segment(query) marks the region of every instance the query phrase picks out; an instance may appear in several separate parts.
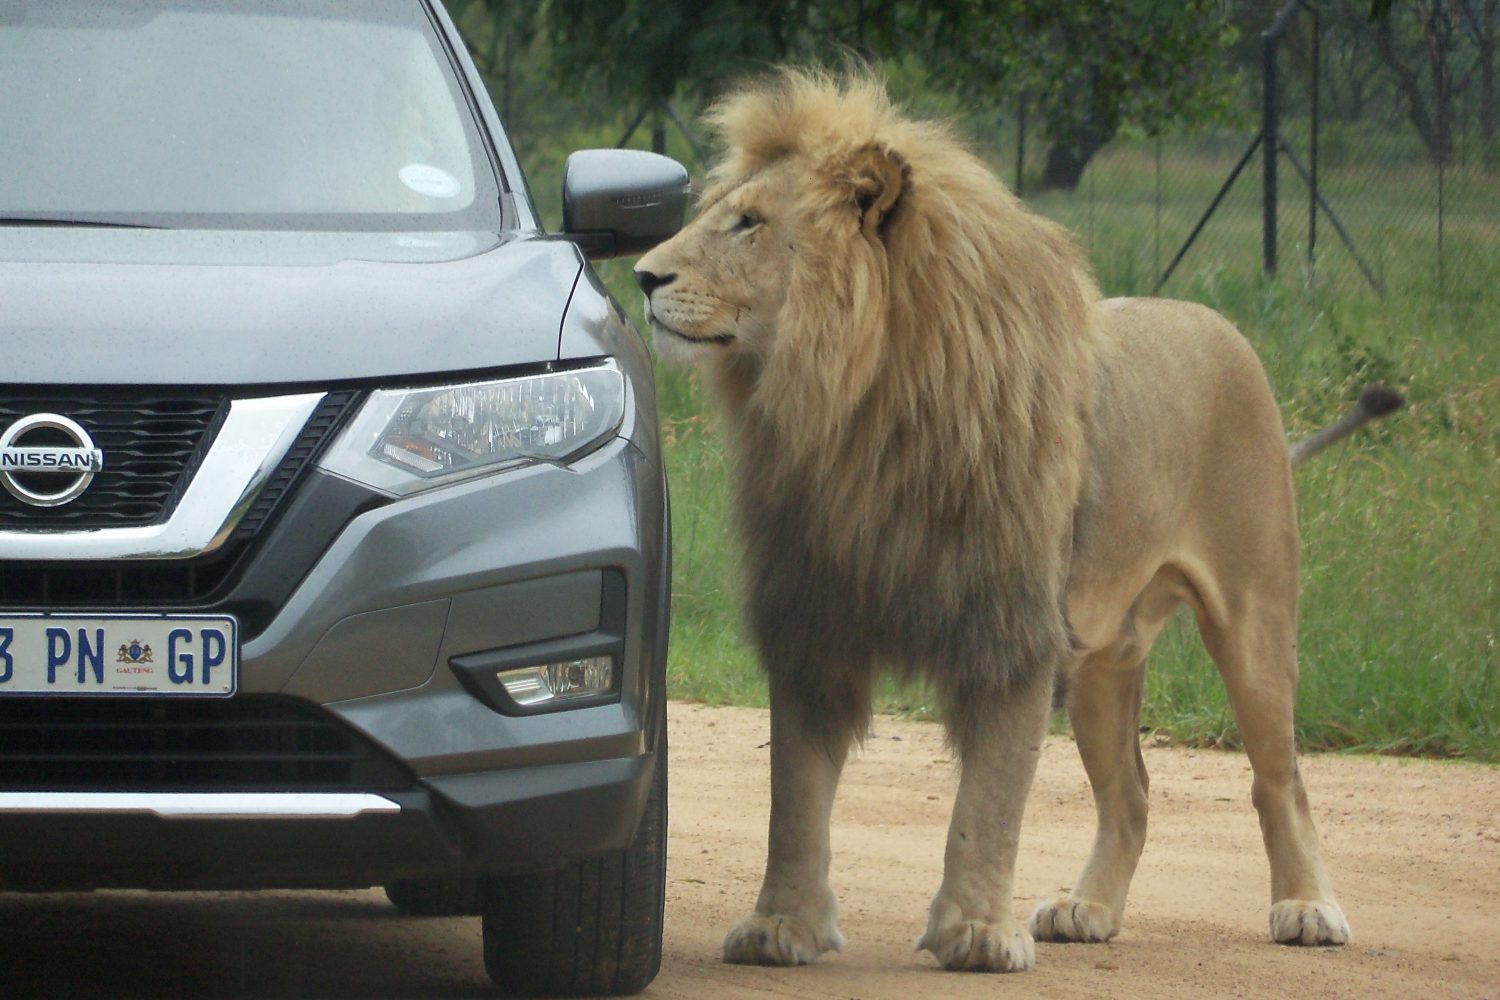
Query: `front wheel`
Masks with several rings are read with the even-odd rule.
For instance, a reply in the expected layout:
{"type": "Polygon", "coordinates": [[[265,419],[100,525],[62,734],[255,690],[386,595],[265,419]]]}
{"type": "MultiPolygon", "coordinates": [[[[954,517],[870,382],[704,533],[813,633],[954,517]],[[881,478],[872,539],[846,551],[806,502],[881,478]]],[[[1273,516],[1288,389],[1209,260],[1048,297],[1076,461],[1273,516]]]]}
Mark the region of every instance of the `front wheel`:
{"type": "Polygon", "coordinates": [[[641,822],[630,846],[623,852],[571,862],[561,870],[494,880],[483,893],[483,956],[488,974],[505,994],[534,996],[585,995],[626,995],[639,992],[651,982],[660,967],[664,912],[667,815],[666,737],[664,725],[657,747],[654,780],[641,822]]]}

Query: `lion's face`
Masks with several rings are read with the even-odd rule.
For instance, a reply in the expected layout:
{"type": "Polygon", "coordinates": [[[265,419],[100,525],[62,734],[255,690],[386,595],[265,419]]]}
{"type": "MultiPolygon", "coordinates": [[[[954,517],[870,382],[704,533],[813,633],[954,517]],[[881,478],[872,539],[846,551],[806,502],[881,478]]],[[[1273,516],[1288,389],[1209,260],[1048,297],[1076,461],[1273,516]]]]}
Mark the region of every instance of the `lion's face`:
{"type": "Polygon", "coordinates": [[[647,297],[647,315],[658,352],[671,363],[689,364],[746,350],[763,358],[770,352],[777,321],[785,304],[798,247],[807,244],[807,213],[800,208],[798,171],[788,162],[769,167],[748,178],[717,185],[707,193],[696,218],[675,237],[644,256],[635,271],[647,297]]]}

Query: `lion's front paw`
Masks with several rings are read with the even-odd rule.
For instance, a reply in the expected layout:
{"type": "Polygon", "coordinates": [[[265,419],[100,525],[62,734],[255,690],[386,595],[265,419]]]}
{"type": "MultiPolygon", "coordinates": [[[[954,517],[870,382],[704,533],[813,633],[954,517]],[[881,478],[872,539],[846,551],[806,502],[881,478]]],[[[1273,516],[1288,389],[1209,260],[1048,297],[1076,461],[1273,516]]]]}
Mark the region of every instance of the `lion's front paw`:
{"type": "Polygon", "coordinates": [[[756,913],[742,919],[728,932],[723,947],[723,960],[730,963],[787,966],[812,963],[825,951],[840,949],[845,941],[836,926],[831,924],[820,930],[808,921],[796,916],[775,914],[763,915],[756,913]]]}
{"type": "Polygon", "coordinates": [[[930,951],[945,969],[957,971],[1014,972],[1031,970],[1035,964],[1035,949],[1032,937],[1019,923],[1009,920],[993,923],[979,921],[960,920],[938,926],[931,926],[916,945],[917,949],[930,951]]]}
{"type": "Polygon", "coordinates": [[[1120,927],[1111,910],[1105,905],[1064,895],[1042,903],[1033,912],[1028,922],[1028,928],[1036,940],[1054,942],[1072,942],[1095,943],[1108,941],[1118,933],[1120,927]]]}
{"type": "Polygon", "coordinates": [[[1270,929],[1273,940],[1279,943],[1309,946],[1347,944],[1352,938],[1352,931],[1339,905],[1331,900],[1284,899],[1273,904],[1270,914],[1270,929]]]}

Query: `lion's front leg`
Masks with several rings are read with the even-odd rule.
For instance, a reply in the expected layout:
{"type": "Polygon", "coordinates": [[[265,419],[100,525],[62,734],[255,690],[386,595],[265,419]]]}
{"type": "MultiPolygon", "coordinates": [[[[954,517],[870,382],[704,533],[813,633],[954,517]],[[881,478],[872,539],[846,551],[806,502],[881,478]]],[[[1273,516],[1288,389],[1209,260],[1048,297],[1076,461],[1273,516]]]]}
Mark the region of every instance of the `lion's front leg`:
{"type": "Polygon", "coordinates": [[[930,907],[928,926],[917,947],[931,952],[946,969],[1005,972],[1030,970],[1035,962],[1033,938],[1013,911],[1013,880],[1022,814],[1037,763],[1048,716],[1052,685],[1047,677],[1008,697],[972,701],[961,711],[965,720],[952,733],[963,767],[946,848],[944,879],[930,907]]]}
{"type": "Polygon", "coordinates": [[[802,693],[774,677],[771,682],[771,805],[768,858],[762,889],[754,911],[734,925],[724,941],[723,956],[726,962],[745,964],[795,965],[814,962],[823,952],[841,949],[844,940],[837,926],[837,900],[827,877],[831,858],[829,826],[835,791],[853,733],[829,719],[828,715],[807,704],[802,693]]]}

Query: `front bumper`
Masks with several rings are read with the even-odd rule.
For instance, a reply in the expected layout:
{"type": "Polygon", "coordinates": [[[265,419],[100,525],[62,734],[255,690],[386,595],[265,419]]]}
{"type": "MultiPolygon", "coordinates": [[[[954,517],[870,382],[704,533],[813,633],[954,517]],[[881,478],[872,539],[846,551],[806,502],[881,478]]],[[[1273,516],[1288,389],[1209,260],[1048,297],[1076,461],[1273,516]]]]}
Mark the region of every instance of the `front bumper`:
{"type": "MultiPolygon", "coordinates": [[[[309,811],[279,788],[147,788],[124,800],[111,788],[75,788],[70,799],[39,799],[38,790],[0,789],[0,888],[51,889],[117,886],[160,888],[334,887],[371,885],[404,878],[462,879],[555,866],[570,858],[625,848],[645,807],[664,718],[664,668],[669,587],[665,490],[660,467],[623,437],[568,467],[536,466],[360,510],[324,543],[291,508],[252,558],[241,586],[255,588],[280,573],[303,573],[287,599],[242,648],[239,696],[278,695],[320,706],[411,775],[408,788],[319,788],[337,805],[309,811]],[[598,628],[608,594],[624,602],[617,702],[540,715],[508,717],[480,700],[455,676],[450,660],[499,649],[519,649],[598,628]]],[[[317,496],[317,481],[304,485],[303,496],[317,496]]]]}
{"type": "Polygon", "coordinates": [[[317,804],[296,799],[301,793],[236,793],[230,801],[205,801],[200,793],[50,793],[68,797],[47,799],[44,793],[0,793],[0,840],[7,862],[0,888],[27,891],[129,887],[159,889],[359,888],[409,878],[433,878],[456,883],[492,874],[549,868],[569,858],[625,848],[636,828],[651,781],[653,756],[640,757],[557,765],[434,780],[403,792],[325,794],[317,804]]]}

